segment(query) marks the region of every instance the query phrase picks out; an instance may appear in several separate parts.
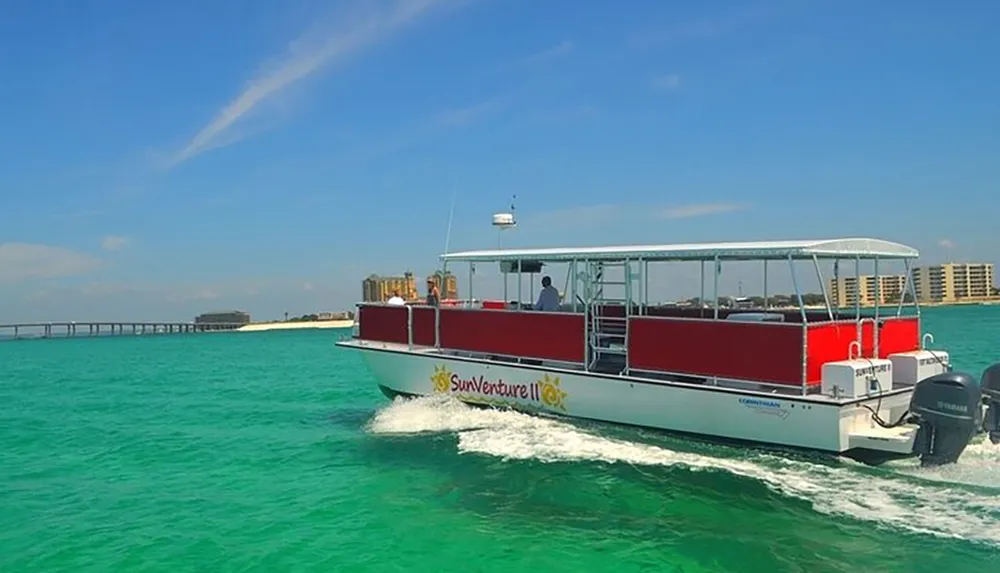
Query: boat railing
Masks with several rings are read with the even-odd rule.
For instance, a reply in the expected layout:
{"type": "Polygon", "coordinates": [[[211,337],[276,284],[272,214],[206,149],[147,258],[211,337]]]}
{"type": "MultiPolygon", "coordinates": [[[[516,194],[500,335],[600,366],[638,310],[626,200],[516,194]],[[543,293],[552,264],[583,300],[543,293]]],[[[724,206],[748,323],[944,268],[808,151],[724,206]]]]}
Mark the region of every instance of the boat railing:
{"type": "MultiPolygon", "coordinates": [[[[805,394],[820,384],[823,364],[859,356],[884,358],[890,354],[920,349],[919,317],[888,317],[878,321],[837,320],[813,323],[633,315],[627,318],[628,334],[625,349],[628,370],[675,373],[688,376],[755,381],[768,384],[800,387],[805,394]]],[[[587,342],[586,316],[582,313],[528,311],[479,308],[439,307],[420,305],[393,306],[379,304],[361,304],[358,310],[359,339],[482,356],[567,363],[586,368],[587,342]]]]}
{"type": "Polygon", "coordinates": [[[409,348],[417,346],[460,351],[580,364],[584,361],[583,337],[584,315],[577,313],[528,311],[521,312],[476,308],[440,307],[417,305],[398,306],[379,304],[362,304],[358,306],[359,339],[405,345],[409,348]]]}
{"type": "Polygon", "coordinates": [[[714,320],[650,316],[629,318],[629,337],[627,353],[630,370],[667,371],[706,377],[754,380],[767,383],[796,386],[803,384],[804,332],[801,323],[754,321],[714,320]]]}

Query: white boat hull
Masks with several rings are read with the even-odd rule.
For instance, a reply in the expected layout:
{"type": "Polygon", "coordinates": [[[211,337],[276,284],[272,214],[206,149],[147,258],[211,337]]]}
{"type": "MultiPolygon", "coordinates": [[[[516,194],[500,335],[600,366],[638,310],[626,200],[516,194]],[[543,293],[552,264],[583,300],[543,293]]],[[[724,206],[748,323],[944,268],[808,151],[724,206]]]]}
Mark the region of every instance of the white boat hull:
{"type": "Polygon", "coordinates": [[[337,344],[360,351],[385,394],[416,396],[447,394],[467,403],[510,408],[523,411],[541,411],[565,416],[647,427],[714,438],[807,449],[845,455],[870,463],[912,455],[915,427],[905,426],[888,429],[876,424],[866,406],[877,411],[883,420],[896,420],[908,407],[911,390],[905,389],[862,400],[840,400],[819,396],[798,396],[737,390],[717,386],[679,383],[568,370],[554,367],[506,363],[443,354],[430,349],[409,349],[404,345],[350,340],[337,344]]]}

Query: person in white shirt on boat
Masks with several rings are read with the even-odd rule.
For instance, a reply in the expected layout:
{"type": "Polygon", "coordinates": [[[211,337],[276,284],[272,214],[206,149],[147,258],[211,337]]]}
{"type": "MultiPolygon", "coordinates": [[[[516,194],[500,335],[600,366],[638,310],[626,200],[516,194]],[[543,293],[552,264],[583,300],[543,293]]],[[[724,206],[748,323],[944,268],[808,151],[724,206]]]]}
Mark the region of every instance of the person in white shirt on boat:
{"type": "Polygon", "coordinates": [[[398,291],[394,291],[392,297],[388,299],[386,304],[391,305],[405,305],[405,301],[400,297],[398,291]]]}
{"type": "Polygon", "coordinates": [[[534,310],[549,312],[555,312],[559,310],[560,304],[560,298],[558,290],[552,286],[550,276],[544,276],[541,282],[542,288],[539,294],[538,300],[535,305],[534,310]]]}

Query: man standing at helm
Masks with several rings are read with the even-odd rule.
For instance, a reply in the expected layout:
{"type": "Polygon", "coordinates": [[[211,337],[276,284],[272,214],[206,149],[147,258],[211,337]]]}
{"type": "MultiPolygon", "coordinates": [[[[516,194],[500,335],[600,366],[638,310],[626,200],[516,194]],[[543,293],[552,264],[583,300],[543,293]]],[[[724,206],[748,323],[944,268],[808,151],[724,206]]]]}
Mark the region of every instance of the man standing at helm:
{"type": "Polygon", "coordinates": [[[431,306],[438,306],[440,301],[440,295],[437,283],[432,276],[427,278],[427,290],[426,305],[431,306]]]}
{"type": "Polygon", "coordinates": [[[542,286],[537,303],[535,305],[535,310],[550,312],[555,312],[559,310],[560,302],[559,293],[556,288],[552,286],[550,276],[544,276],[541,282],[542,286]]]}

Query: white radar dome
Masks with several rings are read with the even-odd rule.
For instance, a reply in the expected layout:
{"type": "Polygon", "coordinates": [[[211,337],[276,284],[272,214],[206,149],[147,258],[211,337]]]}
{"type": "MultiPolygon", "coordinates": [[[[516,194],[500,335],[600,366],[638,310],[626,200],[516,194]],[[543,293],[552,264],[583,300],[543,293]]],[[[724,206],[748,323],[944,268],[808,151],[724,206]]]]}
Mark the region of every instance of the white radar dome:
{"type": "Polygon", "coordinates": [[[492,225],[499,227],[510,227],[515,226],[515,222],[514,215],[510,213],[495,213],[492,217],[492,225]]]}

